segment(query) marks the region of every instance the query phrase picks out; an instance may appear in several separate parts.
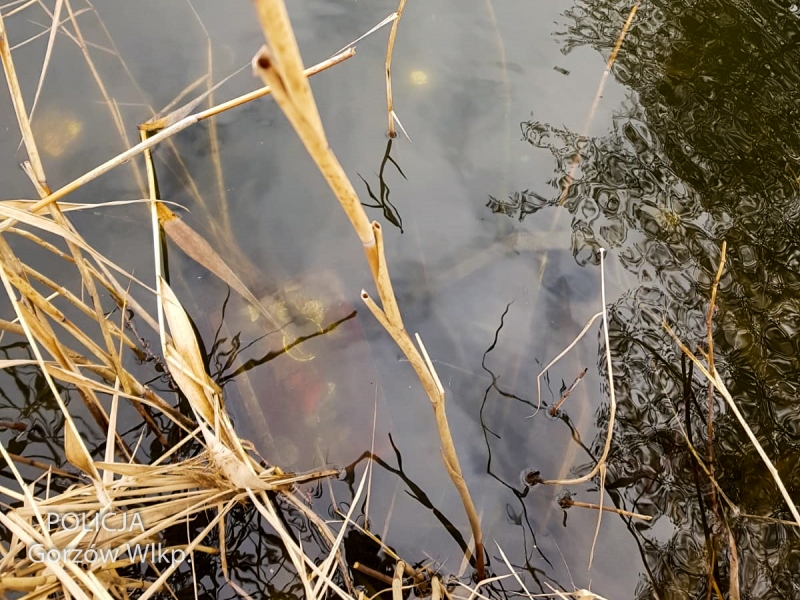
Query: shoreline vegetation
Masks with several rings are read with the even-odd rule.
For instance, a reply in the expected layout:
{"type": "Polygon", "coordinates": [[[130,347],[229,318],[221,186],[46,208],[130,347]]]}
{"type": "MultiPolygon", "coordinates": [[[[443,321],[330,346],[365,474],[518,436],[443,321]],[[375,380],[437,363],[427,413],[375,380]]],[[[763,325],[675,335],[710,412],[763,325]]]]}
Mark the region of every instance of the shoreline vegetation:
{"type": "MultiPolygon", "coordinates": [[[[522,595],[533,597],[499,544],[494,544],[507,572],[488,571],[479,514],[462,472],[445,411],[445,392],[420,335],[407,332],[391,281],[381,224],[369,220],[357,193],[329,144],[307,78],[355,56],[354,44],[306,70],[283,0],[255,0],[254,6],[266,43],[255,54],[251,68],[263,87],[233,100],[214,105],[213,97],[227,79],[213,86],[209,76],[197,82],[160,113],[138,126],[139,143],[128,145],[128,128],[100,76],[69,0],[56,0],[39,89],[47,70],[56,33],[63,29],[80,48],[127,150],[59,188],[50,189],[37,140],[8,41],[7,23],[30,4],[22,2],[0,14],[0,58],[27,159],[22,166],[39,199],[0,201],[0,276],[15,319],[0,321],[1,332],[23,338],[30,357],[0,360],[4,369],[33,368],[40,375],[53,409],[63,416],[63,451],[69,470],[16,454],[0,443],[0,453],[18,488],[0,486],[4,502],[0,523],[9,536],[0,558],[0,593],[16,593],[27,598],[60,597],[109,599],[174,594],[169,582],[179,570],[189,570],[196,589],[195,566],[206,556],[219,557],[222,578],[242,597],[250,597],[228,574],[229,515],[246,507],[278,536],[305,598],[366,597],[354,584],[353,571],[369,575],[397,600],[411,587],[419,596],[478,598],[486,587],[505,580],[520,587],[522,595]],[[354,519],[354,511],[368,490],[370,469],[364,469],[347,512],[334,521],[318,516],[295,486],[341,475],[335,468],[295,474],[260,460],[251,444],[239,437],[225,408],[222,389],[211,377],[190,315],[170,284],[163,238],[219,278],[268,323],[279,329],[284,325],[250,288],[260,272],[239,250],[224,200],[219,144],[212,116],[271,93],[346,213],[364,250],[378,299],[364,288],[359,297],[404,354],[431,403],[446,471],[458,493],[469,528],[462,549],[474,575],[468,584],[402,559],[354,519]],[[178,155],[169,138],[206,118],[209,122],[210,151],[221,189],[219,206],[210,205],[188,175],[199,211],[208,218],[209,240],[182,221],[176,206],[160,198],[151,150],[160,143],[178,155]],[[98,251],[77,231],[69,216],[80,211],[110,210],[135,203],[149,208],[155,264],[147,278],[133,275],[98,251]],[[128,162],[142,191],[142,199],[89,204],[66,202],[68,196],[102,175],[128,162]],[[345,533],[353,528],[369,538],[397,565],[391,578],[363,563],[349,564],[343,548],[345,533]],[[124,438],[120,414],[132,407],[161,451],[145,464],[142,449],[124,438]],[[167,374],[176,394],[164,397],[123,366],[130,356],[167,374]],[[325,551],[314,556],[284,518],[287,511],[307,519],[325,551]],[[15,250],[17,239],[33,245],[46,260],[60,265],[62,279],[56,280],[15,250]],[[105,433],[101,460],[82,429],[87,418],[105,433]],[[143,293],[155,300],[156,311],[148,311],[137,297],[143,293]],[[147,563],[147,576],[131,574],[130,566],[147,563]],[[67,403],[67,387],[81,404],[67,403]],[[175,541],[175,530],[185,531],[184,540],[175,541]],[[175,109],[187,95],[196,98],[175,109]],[[156,350],[146,340],[159,339],[156,350]]],[[[599,504],[565,500],[563,504],[596,510],[598,517],[592,545],[592,559],[603,511],[645,521],[651,517],[603,506],[606,463],[612,444],[616,406],[604,282],[601,278],[600,309],[574,341],[539,373],[539,380],[602,317],[610,412],[602,454],[588,474],[574,479],[546,479],[533,469],[526,474],[525,484],[572,485],[592,481],[599,483],[599,504]]],[[[724,268],[724,244],[709,308],[707,356],[697,358],[664,323],[664,327],[709,381],[709,402],[716,390],[733,410],[773,476],[799,526],[800,518],[776,472],[739,413],[713,364],[712,320],[716,289],[724,268]]],[[[391,23],[386,59],[387,118],[391,138],[401,126],[391,95],[391,59],[405,0],[400,0],[399,9],[365,35],[391,23]]],[[[739,598],[736,542],[727,528],[730,563],[730,598],[739,598]]],[[[553,598],[606,599],[586,589],[557,590],[545,581],[553,598]]],[[[588,120],[638,6],[636,2],[615,47],[588,120]]],[[[14,430],[25,424],[0,422],[0,427],[14,430]]],[[[563,403],[583,376],[582,372],[562,398],[563,403]]],[[[129,74],[116,48],[113,53],[129,74]]]]}
{"type": "MultiPolygon", "coordinates": [[[[5,331],[24,336],[31,350],[31,359],[3,361],[5,367],[38,366],[64,422],[64,454],[79,475],[16,455],[0,444],[0,452],[20,489],[0,488],[0,493],[18,505],[0,514],[0,523],[12,537],[0,563],[0,589],[37,595],[68,595],[78,598],[112,598],[139,590],[143,599],[166,590],[167,582],[188,556],[196,560],[199,552],[221,556],[222,576],[242,595],[247,596],[228,576],[225,559],[225,518],[238,504],[249,503],[279,536],[308,597],[320,598],[332,593],[348,599],[357,595],[340,547],[346,525],[335,531],[294,494],[294,485],[340,474],[329,469],[303,474],[286,473],[255,458],[248,443],[238,437],[225,410],[220,388],[208,376],[192,322],[166,280],[161,235],[217,276],[274,326],[281,326],[248,287],[259,271],[239,253],[223,201],[216,211],[195,194],[208,219],[214,245],[183,222],[167,203],[160,201],[150,149],[192,125],[270,93],[280,98],[286,114],[306,132],[304,140],[351,218],[364,246],[383,309],[362,291],[367,306],[401,344],[431,397],[442,436],[445,462],[468,511],[476,550],[472,563],[484,580],[483,551],[477,515],[466,488],[444,414],[442,387],[404,329],[387,272],[380,224],[368,221],[357,196],[327,144],[306,78],[352,57],[356,50],[352,47],[305,71],[283,3],[268,1],[255,4],[281,68],[277,69],[263,49],[253,64],[266,86],[239,98],[197,111],[202,102],[211,100],[217,84],[178,109],[169,108],[139,126],[139,143],[56,190],[50,188],[9,45],[5,23],[24,7],[8,10],[0,17],[0,55],[27,159],[22,166],[40,198],[0,203],[0,275],[16,318],[0,324],[5,331]],[[97,252],[67,219],[70,212],[97,209],[98,205],[67,203],[64,199],[98,177],[125,163],[130,163],[145,200],[106,202],[105,209],[138,202],[150,207],[154,240],[155,285],[138,279],[97,252]],[[77,272],[84,296],[73,292],[26,263],[4,239],[8,235],[20,235],[77,272]],[[131,352],[141,361],[156,358],[191,409],[186,415],[123,368],[123,352],[131,352]],[[165,451],[148,465],[140,463],[137,448],[130,448],[118,431],[121,402],[130,402],[165,451]],[[328,545],[329,554],[321,564],[305,554],[279,514],[275,496],[309,520],[328,545]],[[85,410],[107,435],[103,460],[96,461],[64,394],[64,383],[75,387],[85,410]],[[142,547],[175,557],[153,582],[124,577],[120,571],[148,553],[142,547]],[[78,482],[60,493],[42,495],[41,480],[26,481],[16,464],[43,469],[46,483],[54,476],[77,477],[78,482]],[[204,516],[207,524],[184,545],[168,545],[164,536],[173,527],[204,516]],[[51,516],[74,513],[104,526],[94,529],[66,526],[50,531],[51,516]],[[131,325],[132,318],[145,323],[161,340],[157,357],[131,325]],[[157,298],[157,314],[151,315],[129,292],[132,284],[157,298]],[[92,560],[88,569],[70,555],[76,552],[94,557],[117,556],[113,561],[92,560]],[[90,332],[69,317],[75,312],[94,321],[96,331],[90,332]],[[219,548],[201,543],[216,529],[219,548]],[[141,529],[120,527],[119,519],[142,523],[141,529]],[[233,255],[226,260],[213,249],[221,244],[233,255]],[[117,310],[109,312],[105,294],[113,299],[117,310]],[[116,323],[107,314],[120,315],[116,323]]],[[[43,72],[47,70],[55,36],[64,12],[124,141],[128,132],[94,65],[69,1],[56,2],[43,72]]],[[[436,576],[399,560],[392,588],[409,577],[439,597],[446,592],[436,576]]],[[[351,506],[355,507],[366,483],[363,476],[351,506]]],[[[218,157],[219,149],[212,125],[212,152],[218,157]]],[[[394,21],[393,44],[398,12],[374,29],[394,21]]]]}

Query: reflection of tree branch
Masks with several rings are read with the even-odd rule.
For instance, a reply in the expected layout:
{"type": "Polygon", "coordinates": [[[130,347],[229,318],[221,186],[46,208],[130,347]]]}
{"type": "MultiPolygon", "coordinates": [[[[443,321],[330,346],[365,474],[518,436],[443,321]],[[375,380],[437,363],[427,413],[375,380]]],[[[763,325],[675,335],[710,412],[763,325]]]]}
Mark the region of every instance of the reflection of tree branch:
{"type": "Polygon", "coordinates": [[[406,493],[432,512],[435,517],[441,524],[465,554],[471,556],[470,562],[474,568],[475,557],[468,551],[469,547],[461,533],[438,508],[436,508],[422,488],[407,476],[403,470],[400,451],[395,444],[391,434],[389,434],[390,442],[397,458],[398,468],[393,468],[381,458],[367,450],[352,463],[344,468],[345,476],[344,480],[348,483],[352,494],[354,493],[355,475],[355,467],[365,459],[370,459],[388,472],[398,476],[408,487],[411,491],[406,490],[406,493]]]}
{"type": "Polygon", "coordinates": [[[237,369],[228,375],[219,378],[217,382],[221,387],[226,383],[237,376],[274,359],[304,342],[314,338],[320,336],[330,333],[343,323],[356,317],[357,311],[354,310],[346,316],[311,334],[299,337],[279,350],[270,351],[260,358],[252,359],[245,362],[237,369]]]}
{"type": "Polygon", "coordinates": [[[534,407],[533,403],[518,397],[511,393],[501,390],[496,383],[499,378],[486,366],[487,355],[496,348],[500,333],[505,324],[504,320],[513,302],[509,302],[505,308],[500,318],[500,323],[495,332],[493,340],[483,355],[481,366],[491,376],[492,381],[485,391],[479,412],[479,418],[484,435],[485,444],[487,449],[487,474],[512,492],[519,502],[521,510],[521,516],[511,512],[510,504],[506,507],[509,518],[518,523],[523,532],[523,547],[526,564],[525,568],[539,587],[541,592],[546,593],[539,578],[546,573],[530,564],[531,556],[528,549],[527,533],[529,533],[534,545],[542,559],[552,566],[548,558],[541,552],[536,541],[536,537],[523,500],[527,494],[528,489],[519,490],[504,480],[492,471],[492,450],[488,435],[490,433],[499,440],[500,436],[487,426],[484,417],[484,411],[490,391],[494,389],[504,397],[516,400],[534,407]]]}
{"type": "Polygon", "coordinates": [[[384,172],[388,161],[392,163],[403,178],[407,180],[407,178],[398,164],[390,155],[393,139],[389,138],[378,174],[380,187],[378,196],[373,192],[368,182],[359,174],[359,178],[363,181],[367,189],[367,193],[375,203],[374,205],[362,203],[363,206],[373,208],[381,208],[386,219],[400,229],[403,234],[402,220],[397,209],[389,200],[390,190],[385,180],[384,172]]]}

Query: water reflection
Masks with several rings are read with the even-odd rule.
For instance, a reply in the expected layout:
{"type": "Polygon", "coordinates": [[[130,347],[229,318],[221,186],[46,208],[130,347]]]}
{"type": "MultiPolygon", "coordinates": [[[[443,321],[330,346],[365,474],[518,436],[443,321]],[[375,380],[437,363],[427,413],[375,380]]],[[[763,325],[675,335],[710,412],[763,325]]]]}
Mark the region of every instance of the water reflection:
{"type": "MultiPolygon", "coordinates": [[[[588,339],[546,380],[544,406],[553,406],[583,369],[590,369],[554,420],[542,410],[533,420],[535,376],[597,310],[598,248],[607,247],[634,283],[619,286],[610,306],[611,340],[619,407],[605,491],[615,505],[657,517],[652,524],[606,518],[599,547],[605,549],[592,575],[606,597],[627,597],[640,577],[637,597],[703,597],[709,590],[709,570],[724,592],[728,579],[728,553],[715,504],[725,510],[739,547],[741,580],[752,595],[792,597],[798,551],[797,533],[782,524],[736,515],[712,489],[689,446],[706,456],[707,392],[660,326],[663,316],[693,348],[704,341],[709,288],[723,238],[730,248],[715,319],[718,367],[792,493],[797,495],[800,424],[796,404],[800,360],[799,135],[797,21],[787,1],[743,6],[721,0],[697,4],[659,1],[642,4],[613,69],[614,79],[591,131],[576,133],[603,65],[631,8],[626,2],[493,3],[440,1],[410,5],[399,33],[395,69],[396,107],[415,144],[384,140],[382,43],[368,41],[355,62],[313,80],[331,142],[349,173],[363,173],[371,214],[398,227],[384,227],[397,294],[409,328],[422,333],[448,391],[448,410],[471,485],[482,502],[486,530],[541,593],[550,581],[560,589],[585,565],[595,515],[572,511],[565,523],[556,502],[562,490],[525,489],[518,475],[528,465],[554,476],[590,470],[600,453],[607,417],[597,339],[588,339]],[[511,118],[521,123],[524,146],[504,129],[511,118]],[[566,24],[553,40],[551,22],[562,10],[566,24]],[[426,85],[415,85],[404,76],[420,71],[426,85]]],[[[267,100],[218,119],[224,180],[215,179],[205,124],[174,140],[179,156],[162,148],[156,153],[164,197],[198,208],[194,185],[226,199],[243,257],[258,267],[252,280],[274,291],[290,281],[333,280],[339,286],[330,323],[355,334],[339,345],[315,338],[302,346],[324,360],[284,365],[283,375],[265,374],[255,384],[255,399],[291,399],[273,413],[275,429],[291,429],[290,409],[319,408],[329,384],[341,378],[338,422],[354,425],[347,452],[324,458],[348,461],[370,447],[373,406],[384,419],[371,518],[404,557],[432,554],[457,573],[456,557],[467,545],[456,498],[440,462],[428,404],[395,347],[368,317],[351,315],[368,274],[348,225],[278,110],[267,100]],[[353,384],[338,365],[356,365],[353,384]]],[[[110,29],[156,107],[163,107],[205,70],[204,62],[166,61],[164,56],[203,55],[206,38],[199,31],[176,42],[174,23],[197,22],[171,13],[149,24],[140,13],[104,8],[110,29]]],[[[745,514],[786,518],[783,503],[722,403],[714,404],[715,477],[726,496],[745,514]]],[[[225,337],[233,348],[213,346],[214,317],[227,292],[205,272],[176,260],[186,294],[199,296],[197,314],[220,376],[262,373],[276,338],[250,346],[244,367],[234,367],[230,357],[266,332],[239,313],[225,337]]],[[[291,5],[308,64],[323,57],[381,20],[393,6],[319,2],[291,5]]],[[[300,593],[290,574],[275,575],[286,562],[283,547],[248,514],[240,514],[242,528],[228,530],[233,544],[257,544],[261,563],[236,549],[229,557],[251,589],[286,596],[300,593]]],[[[243,65],[261,41],[249,13],[200,2],[198,8],[219,56],[243,65]]],[[[114,143],[102,142],[63,166],[64,178],[115,153],[114,143]]],[[[49,423],[34,452],[50,460],[61,445],[59,423],[49,423]]],[[[137,102],[133,122],[149,116],[134,85],[111,90],[122,103],[137,102]]],[[[62,106],[89,112],[86,99],[62,81],[62,106]]],[[[135,193],[129,175],[86,194],[135,193]]],[[[241,409],[236,423],[255,439],[264,427],[241,409]]],[[[371,547],[369,565],[385,570],[389,562],[371,547]]],[[[5,387],[36,389],[27,373],[5,387]]],[[[252,89],[253,81],[240,76],[225,90],[252,89]]],[[[100,139],[90,123],[75,143],[100,139]]],[[[301,516],[289,515],[301,535],[309,535],[301,516]]],[[[367,542],[348,535],[348,555],[367,542]]],[[[188,218],[203,231],[203,218],[196,209],[188,218]]],[[[117,248],[133,235],[108,235],[117,248]]],[[[352,498],[352,479],[335,487],[352,498]]],[[[4,416],[20,407],[4,403],[4,416]]],[[[118,73],[117,59],[104,68],[118,73]]]]}
{"type": "MultiPolygon", "coordinates": [[[[615,65],[614,76],[634,92],[615,115],[609,134],[591,137],[535,120],[521,123],[525,141],[550,151],[555,163],[551,197],[528,189],[489,203],[491,210],[521,219],[556,205],[561,191],[567,190],[565,206],[570,213],[574,256],[579,263],[592,262],[593,251],[601,246],[614,249],[623,265],[640,283],[610,306],[612,351],[619,411],[606,488],[616,501],[669,522],[673,531],[665,537],[660,527],[636,526],[648,573],[636,597],[684,598],[710,595],[712,582],[725,592],[729,583],[729,553],[721,515],[729,521],[739,552],[739,578],[744,590],[767,597],[794,597],[798,537],[791,527],[738,514],[742,512],[777,519],[791,519],[775,487],[738,426],[721,402],[714,401],[713,450],[718,496],[687,446],[691,443],[705,458],[708,422],[706,384],[687,371],[685,359],[660,327],[664,317],[692,348],[703,344],[709,291],[723,238],[729,242],[729,258],[719,291],[714,340],[717,365],[748,422],[767,449],[792,495],[798,494],[796,470],[798,447],[795,402],[798,377],[797,294],[800,290],[800,270],[798,238],[800,136],[788,123],[798,119],[794,90],[800,74],[794,40],[799,29],[786,4],[764,2],[745,11],[736,4],[720,1],[698,4],[654,2],[642,5],[615,65]],[[573,181],[569,180],[573,162],[578,162],[573,181]]],[[[607,55],[629,11],[626,2],[579,3],[567,12],[568,26],[562,36],[566,52],[587,44],[607,55]]],[[[602,435],[594,442],[594,455],[603,443],[602,435]]]]}
{"type": "Polygon", "coordinates": [[[365,184],[368,196],[376,203],[372,204],[363,203],[365,207],[372,208],[381,208],[385,219],[397,227],[403,233],[402,218],[398,210],[391,202],[389,198],[390,194],[390,188],[385,179],[385,170],[388,163],[392,164],[403,179],[407,179],[401,168],[395,160],[391,157],[391,153],[393,138],[389,138],[387,142],[386,150],[381,161],[378,173],[379,184],[378,188],[379,192],[377,196],[364,176],[358,175],[364,184],[365,184]]]}

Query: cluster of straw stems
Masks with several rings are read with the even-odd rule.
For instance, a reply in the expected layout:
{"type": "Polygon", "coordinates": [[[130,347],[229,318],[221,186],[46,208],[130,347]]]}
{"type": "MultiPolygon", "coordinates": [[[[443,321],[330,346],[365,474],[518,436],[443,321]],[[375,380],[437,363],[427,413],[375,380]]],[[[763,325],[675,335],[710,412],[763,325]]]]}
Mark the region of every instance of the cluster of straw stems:
{"type": "MultiPolygon", "coordinates": [[[[224,517],[237,502],[251,502],[282,539],[310,599],[334,592],[345,599],[354,594],[339,548],[346,526],[336,534],[291,493],[292,485],[304,479],[259,465],[232,428],[218,387],[209,377],[188,315],[164,278],[159,239],[162,232],[269,316],[239,277],[203,238],[183,224],[158,198],[149,149],[196,122],[272,91],[352,219],[364,247],[384,308],[379,308],[364,291],[363,299],[409,357],[432,401],[441,432],[445,462],[468,510],[474,534],[478,572],[483,575],[483,553],[475,509],[467,492],[444,415],[443,392],[428,359],[424,359],[403,328],[386,267],[380,225],[368,221],[354,190],[326,143],[322,126],[306,79],[299,52],[282,0],[255,4],[273,55],[264,47],[255,60],[256,72],[270,85],[239,99],[192,115],[192,111],[213,89],[185,107],[141,126],[141,142],[54,192],[49,187],[20,87],[7,37],[4,17],[0,14],[0,56],[27,158],[23,167],[40,199],[0,201],[0,277],[16,318],[0,322],[0,329],[26,338],[33,359],[5,361],[3,368],[37,364],[64,419],[64,450],[67,461],[81,472],[81,481],[61,494],[49,495],[49,475],[62,470],[51,468],[41,480],[26,481],[18,466],[27,462],[0,444],[0,451],[19,488],[0,487],[15,506],[0,514],[0,523],[10,535],[9,544],[0,546],[0,589],[26,593],[29,599],[59,595],[78,598],[126,597],[131,591],[144,589],[141,599],[159,592],[182,561],[173,561],[154,582],[126,579],[119,571],[133,560],[127,549],[160,540],[166,528],[188,521],[199,513],[214,514],[207,526],[184,546],[161,548],[175,556],[190,557],[197,552],[219,552],[226,579],[224,517]],[[90,206],[63,202],[66,195],[139,154],[145,154],[148,200],[139,201],[151,206],[155,255],[155,286],[142,282],[93,248],[71,223],[68,214],[90,206]],[[127,333],[125,318],[129,311],[159,334],[162,357],[172,378],[190,405],[194,420],[186,417],[123,368],[127,351],[141,356],[141,345],[127,333]],[[138,448],[130,448],[117,431],[120,402],[130,401],[163,447],[170,447],[153,414],[158,413],[184,432],[182,442],[150,464],[140,464],[138,448]],[[330,543],[329,557],[319,565],[310,560],[285,529],[267,492],[277,491],[310,519],[330,543]],[[106,434],[104,460],[94,459],[56,380],[75,388],[87,411],[106,434]],[[63,281],[53,281],[16,252],[16,236],[35,244],[54,261],[61,261],[63,281]],[[102,530],[87,531],[79,527],[49,531],[50,514],[79,513],[90,522],[112,515],[102,530]],[[91,548],[121,559],[81,566],[73,561],[74,552],[91,548]],[[155,319],[128,291],[131,284],[154,295],[158,309],[155,319]],[[214,527],[219,529],[220,547],[211,549],[200,544],[214,527]],[[57,551],[44,563],[29,552],[33,547],[57,551]],[[337,568],[348,589],[340,589],[331,578],[337,568]],[[186,459],[182,451],[190,444],[203,448],[186,459]],[[111,297],[119,311],[110,314],[102,299],[111,297]],[[65,286],[77,274],[79,289],[73,292],[65,286]],[[118,528],[120,521],[141,523],[141,527],[118,528]],[[118,322],[106,315],[120,314],[118,322]]],[[[56,0],[44,73],[63,9],[73,28],[73,37],[97,77],[69,0],[56,0]]],[[[316,68],[320,70],[354,55],[351,48],[316,68]]],[[[106,98],[122,135],[122,122],[113,100],[106,98]]],[[[6,12],[6,18],[31,3],[6,12]]],[[[330,474],[322,472],[303,476],[309,478],[330,474]]]]}

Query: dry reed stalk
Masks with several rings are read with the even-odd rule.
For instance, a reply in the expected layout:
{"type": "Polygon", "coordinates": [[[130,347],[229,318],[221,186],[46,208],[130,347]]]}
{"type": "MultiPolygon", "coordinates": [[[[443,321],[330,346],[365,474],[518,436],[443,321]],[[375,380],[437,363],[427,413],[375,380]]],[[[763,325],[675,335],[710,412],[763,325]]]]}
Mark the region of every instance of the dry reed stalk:
{"type": "MultiPolygon", "coordinates": [[[[605,466],[613,437],[613,431],[617,406],[614,387],[613,372],[608,333],[608,321],[606,305],[605,274],[604,265],[605,248],[600,248],[601,264],[601,297],[602,311],[592,317],[579,335],[556,359],[557,360],[569,351],[586,332],[591,324],[600,316],[602,316],[604,341],[609,393],[609,418],[606,438],[601,456],[591,471],[582,477],[564,480],[545,480],[537,479],[536,483],[541,483],[549,485],[575,485],[591,480],[605,466]]],[[[549,367],[556,361],[551,361],[549,367]]],[[[601,487],[601,494],[604,492],[601,487]]]]}
{"type": "Polygon", "coordinates": [[[405,569],[405,564],[402,560],[397,562],[394,575],[391,585],[392,587],[392,600],[403,600],[403,576],[405,569]]]}
{"type": "MultiPolygon", "coordinates": [[[[330,148],[321,125],[315,104],[311,115],[305,115],[303,106],[311,92],[302,70],[291,75],[282,71],[284,67],[272,59],[268,48],[264,45],[254,60],[254,69],[265,84],[269,85],[276,100],[290,122],[342,206],[363,245],[373,276],[377,279],[378,264],[375,238],[371,224],[349,179],[330,148]],[[307,89],[297,97],[292,97],[292,90],[303,86],[296,79],[302,79],[307,89]]],[[[276,3],[258,2],[257,6],[276,3]]],[[[283,31],[283,27],[275,26],[279,31],[283,31]]]]}
{"type": "Polygon", "coordinates": [[[800,514],[777,471],[739,409],[716,369],[712,374],[680,339],[666,322],[662,320],[662,326],[680,348],[692,361],[695,365],[714,386],[724,399],[752,443],[778,488],[798,526],[800,526],[800,514]]]}
{"type": "Polygon", "coordinates": [[[443,459],[447,470],[462,500],[475,541],[475,564],[479,579],[485,578],[484,552],[479,518],[462,473],[444,409],[444,392],[431,362],[425,361],[403,327],[388,274],[379,228],[370,223],[352,184],[328,144],[308,80],[303,73],[302,60],[283,0],[255,0],[255,7],[268,45],[263,46],[253,59],[254,72],[273,90],[273,95],[314,161],[350,220],[363,246],[384,310],[378,307],[366,292],[362,290],[362,298],[374,315],[404,352],[415,371],[432,403],[442,446],[443,459]]]}
{"type": "Polygon", "coordinates": [[[396,302],[385,256],[385,249],[382,228],[378,222],[373,222],[373,230],[376,242],[378,258],[378,274],[375,282],[379,292],[379,297],[381,298],[388,321],[399,331],[405,330],[399,308],[396,302]]]}
{"type": "Polygon", "coordinates": [[[3,5],[1,9],[6,9],[15,5],[19,5],[5,13],[5,18],[8,18],[26,9],[32,5],[37,3],[39,0],[17,0],[15,1],[9,2],[3,5]]]}
{"type": "Polygon", "coordinates": [[[63,0],[56,0],[56,4],[52,16],[51,14],[52,22],[49,31],[49,37],[41,70],[29,116],[32,120],[36,108],[52,53],[52,51],[60,22],[59,20],[63,4],[63,0]]]}
{"type": "MultiPolygon", "coordinates": [[[[596,92],[588,114],[582,129],[582,137],[588,137],[589,131],[593,122],[600,100],[603,96],[603,91],[619,51],[629,30],[640,4],[641,0],[636,0],[630,11],[626,21],[623,26],[607,63],[596,92]]],[[[566,179],[566,183],[559,199],[559,206],[563,206],[566,201],[580,158],[576,147],[576,152],[566,179]]]]}
{"type": "MultiPolygon", "coordinates": [[[[713,317],[716,306],[716,298],[718,286],[724,269],[727,245],[726,241],[723,241],[720,258],[717,271],[711,289],[710,303],[707,318],[707,357],[710,373],[715,371],[714,361],[713,340],[713,317]]],[[[708,465],[712,476],[714,472],[713,457],[713,417],[714,401],[713,386],[709,381],[708,388],[708,405],[707,438],[708,465]]]]}
{"type": "Polygon", "coordinates": [[[406,0],[400,0],[397,11],[396,12],[397,16],[392,25],[389,37],[385,62],[385,71],[387,98],[388,128],[388,134],[390,138],[395,138],[397,134],[394,128],[394,117],[391,72],[391,66],[394,46],[397,30],[406,2],[406,0]]]}
{"type": "MultiPolygon", "coordinates": [[[[271,90],[263,88],[232,101],[223,103],[214,108],[205,110],[179,119],[163,130],[109,160],[51,193],[47,197],[28,206],[26,210],[32,213],[36,213],[53,203],[61,199],[102,175],[123,164],[148,149],[171,137],[177,133],[203,120],[211,117],[223,111],[239,106],[244,102],[268,94],[271,90]]],[[[323,70],[351,57],[356,53],[351,49],[321,63],[316,71],[323,70]]],[[[0,225],[0,233],[15,225],[16,219],[6,218],[0,225]]],[[[0,41],[0,51],[2,51],[2,41],[0,41]]],[[[314,71],[314,68],[308,70],[314,71]]]]}
{"type": "Polygon", "coordinates": [[[652,520],[653,517],[649,515],[644,515],[621,509],[614,507],[600,505],[592,503],[587,503],[573,500],[570,498],[565,498],[558,502],[560,506],[565,509],[573,506],[590,509],[599,510],[610,512],[623,516],[648,521],[652,520]]]}
{"type": "Polygon", "coordinates": [[[7,83],[20,130],[31,163],[33,167],[36,181],[42,186],[46,188],[46,179],[25,107],[8,42],[7,34],[2,14],[0,14],[0,59],[4,68],[7,83]]]}
{"type": "MultiPolygon", "coordinates": [[[[209,119],[208,124],[208,132],[211,158],[214,171],[218,204],[218,210],[213,221],[219,221],[221,230],[230,234],[230,242],[235,243],[228,207],[226,188],[222,164],[216,119],[209,119]]],[[[207,60],[207,93],[209,109],[214,107],[214,91],[217,86],[213,85],[213,52],[210,34],[191,3],[190,7],[202,29],[206,38],[207,60]]]]}
{"type": "Polygon", "coordinates": [[[445,410],[445,393],[418,335],[417,339],[425,359],[416,348],[405,330],[401,330],[392,325],[387,316],[375,303],[366,291],[362,290],[362,299],[378,321],[391,336],[403,352],[420,380],[432,404],[442,447],[442,457],[449,475],[457,490],[465,508],[475,542],[475,551],[476,569],[481,580],[485,577],[483,558],[483,543],[479,517],[462,474],[445,410]]]}
{"type": "Polygon", "coordinates": [[[44,471],[50,473],[75,480],[81,480],[80,476],[63,470],[46,463],[25,457],[9,452],[8,454],[13,461],[18,464],[24,464],[44,471]]]}
{"type": "Polygon", "coordinates": [[[389,586],[393,586],[393,578],[388,576],[383,573],[369,567],[358,562],[353,563],[353,569],[369,576],[389,586]]]}

